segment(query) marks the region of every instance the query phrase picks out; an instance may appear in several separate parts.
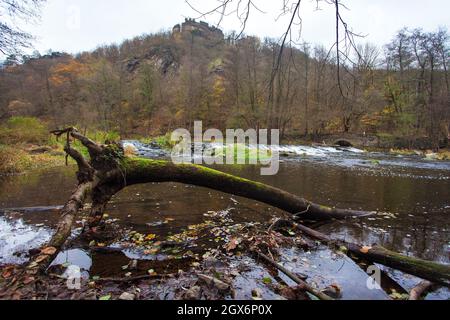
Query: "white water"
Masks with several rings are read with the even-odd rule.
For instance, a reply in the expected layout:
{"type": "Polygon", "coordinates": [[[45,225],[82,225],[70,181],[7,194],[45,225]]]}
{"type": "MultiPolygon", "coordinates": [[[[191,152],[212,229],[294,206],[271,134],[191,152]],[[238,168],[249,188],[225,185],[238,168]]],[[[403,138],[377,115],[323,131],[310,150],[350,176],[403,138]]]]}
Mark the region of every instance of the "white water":
{"type": "Polygon", "coordinates": [[[50,239],[51,234],[49,230],[45,228],[26,225],[22,219],[8,219],[4,217],[0,217],[0,264],[4,264],[8,263],[17,264],[23,263],[27,261],[25,255],[28,249],[38,247],[46,242],[50,239]]]}

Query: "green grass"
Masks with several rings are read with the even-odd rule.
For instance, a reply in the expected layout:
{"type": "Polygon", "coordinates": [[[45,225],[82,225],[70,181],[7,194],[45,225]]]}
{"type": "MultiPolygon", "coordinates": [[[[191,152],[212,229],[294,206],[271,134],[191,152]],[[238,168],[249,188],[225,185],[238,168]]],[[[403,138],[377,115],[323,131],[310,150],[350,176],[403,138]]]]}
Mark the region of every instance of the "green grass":
{"type": "MultiPolygon", "coordinates": [[[[65,164],[64,148],[66,143],[66,137],[62,136],[58,139],[54,136],[50,134],[48,126],[39,119],[30,117],[12,117],[0,125],[0,175],[20,173],[37,168],[60,166],[65,164]],[[48,147],[52,151],[38,154],[31,154],[30,150],[43,146],[48,147]]],[[[113,131],[107,132],[99,130],[91,130],[83,134],[95,141],[101,143],[116,141],[120,140],[120,134],[113,131]]],[[[78,140],[71,140],[71,146],[81,152],[86,158],[90,157],[87,150],[78,140]]]]}
{"type": "Polygon", "coordinates": [[[46,143],[49,139],[49,135],[47,126],[41,121],[36,118],[26,117],[12,117],[3,124],[0,129],[0,143],[11,145],[28,143],[29,144],[42,144],[46,143]]]}
{"type": "Polygon", "coordinates": [[[8,146],[4,145],[0,145],[0,174],[13,174],[22,172],[28,168],[32,165],[32,160],[30,155],[24,151],[8,146]]]}

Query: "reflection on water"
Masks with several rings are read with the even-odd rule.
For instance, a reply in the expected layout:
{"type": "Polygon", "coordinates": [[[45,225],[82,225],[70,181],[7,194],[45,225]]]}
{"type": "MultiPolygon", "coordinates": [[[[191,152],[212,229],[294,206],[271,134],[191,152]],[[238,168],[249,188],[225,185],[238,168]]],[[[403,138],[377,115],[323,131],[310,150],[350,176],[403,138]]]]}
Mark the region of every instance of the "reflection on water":
{"type": "MultiPolygon", "coordinates": [[[[275,186],[325,205],[380,212],[378,216],[369,219],[334,222],[321,227],[321,231],[340,238],[369,245],[376,242],[390,249],[421,258],[446,263],[450,263],[449,254],[450,174],[450,162],[430,162],[414,156],[400,157],[378,153],[362,153],[356,150],[333,152],[321,149],[319,154],[311,156],[303,154],[287,155],[283,157],[279,173],[275,176],[260,176],[259,168],[252,166],[221,166],[217,169],[275,186]]],[[[155,183],[127,188],[115,196],[108,209],[108,215],[123,227],[143,233],[153,233],[163,236],[180,232],[186,226],[203,222],[205,213],[228,209],[235,222],[265,221],[282,212],[263,204],[202,188],[172,183],[160,184],[155,183]],[[165,224],[166,218],[175,219],[169,224],[165,224]]],[[[61,205],[65,202],[76,184],[73,168],[58,168],[0,180],[0,208],[10,208],[61,205]]],[[[13,251],[20,251],[30,247],[35,247],[47,240],[49,236],[49,228],[53,228],[59,216],[56,211],[20,214],[16,219],[7,218],[0,210],[0,263],[11,262],[24,262],[22,258],[13,255],[13,251]]],[[[126,264],[128,258],[136,258],[131,251],[126,254],[130,257],[118,254],[116,258],[96,253],[87,258],[87,252],[70,252],[88,268],[104,274],[113,259],[117,260],[118,265],[126,264]]],[[[324,268],[333,274],[334,263],[329,262],[324,268]]],[[[67,255],[58,258],[71,260],[67,255]]],[[[154,154],[161,156],[162,152],[158,150],[154,154]]]]}
{"type": "Polygon", "coordinates": [[[15,217],[8,217],[0,216],[0,264],[10,263],[19,264],[23,263],[27,261],[26,255],[30,249],[41,245],[50,239],[51,231],[47,228],[46,228],[25,224],[22,219],[15,217]]]}

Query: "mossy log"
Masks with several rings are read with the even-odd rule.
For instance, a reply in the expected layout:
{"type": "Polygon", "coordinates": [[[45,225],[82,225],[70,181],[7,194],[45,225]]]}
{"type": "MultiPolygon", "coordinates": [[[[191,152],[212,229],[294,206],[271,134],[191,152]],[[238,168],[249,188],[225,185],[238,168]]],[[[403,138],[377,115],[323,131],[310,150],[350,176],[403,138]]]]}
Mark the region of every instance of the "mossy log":
{"type": "Polygon", "coordinates": [[[274,187],[261,183],[241,178],[215,170],[197,165],[187,164],[173,164],[172,162],[135,158],[125,158],[122,162],[126,178],[127,186],[135,184],[139,184],[153,182],[175,182],[204,187],[262,202],[298,216],[301,220],[316,220],[320,221],[334,219],[342,219],[350,217],[364,217],[374,214],[373,212],[349,210],[333,208],[313,203],[298,196],[274,187]]]}
{"type": "Polygon", "coordinates": [[[450,287],[450,265],[437,263],[403,255],[380,246],[372,246],[368,247],[332,238],[317,231],[300,224],[292,223],[293,227],[312,238],[327,244],[335,246],[339,248],[345,247],[348,251],[350,253],[358,257],[374,263],[378,263],[387,266],[432,282],[450,287]]]}
{"type": "Polygon", "coordinates": [[[55,234],[39,255],[31,260],[32,269],[44,270],[59,251],[69,236],[76,216],[88,196],[92,197],[92,206],[88,223],[89,231],[95,232],[101,221],[106,207],[112,196],[124,188],[131,185],[158,182],[176,182],[204,187],[262,202],[289,212],[304,220],[318,220],[341,219],[349,217],[359,217],[371,215],[371,212],[349,210],[332,208],[316,204],[277,188],[261,183],[241,178],[215,170],[192,164],[177,164],[167,161],[125,157],[122,147],[117,144],[100,145],[78,133],[74,127],[68,129],[52,131],[57,137],[65,136],[67,140],[65,150],[67,154],[77,162],[78,168],[77,177],[79,182],[78,187],[61,211],[61,217],[55,234]],[[90,156],[90,160],[85,159],[80,152],[71,147],[71,139],[79,140],[88,151],[90,156]]]}

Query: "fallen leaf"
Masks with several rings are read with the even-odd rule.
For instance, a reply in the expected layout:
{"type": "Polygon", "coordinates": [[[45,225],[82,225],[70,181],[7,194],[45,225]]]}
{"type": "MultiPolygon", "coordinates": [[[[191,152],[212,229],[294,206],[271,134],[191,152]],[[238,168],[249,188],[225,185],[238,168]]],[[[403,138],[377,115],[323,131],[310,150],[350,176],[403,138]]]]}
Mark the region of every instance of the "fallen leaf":
{"type": "Polygon", "coordinates": [[[372,248],[373,247],[365,246],[361,248],[360,251],[362,253],[367,254],[372,248]]]}
{"type": "Polygon", "coordinates": [[[57,249],[53,247],[48,247],[41,250],[42,255],[43,254],[46,255],[54,255],[57,251],[57,249]]]}
{"type": "Polygon", "coordinates": [[[259,289],[253,289],[252,292],[252,299],[255,300],[262,300],[262,295],[259,289]]]}
{"type": "Polygon", "coordinates": [[[12,300],[21,300],[22,296],[23,295],[19,292],[15,292],[12,296],[12,300]]]}
{"type": "Polygon", "coordinates": [[[100,297],[99,300],[106,301],[106,300],[110,300],[111,299],[111,295],[107,295],[100,297]]]}
{"type": "Polygon", "coordinates": [[[26,277],[23,282],[26,286],[27,285],[33,282],[35,279],[34,277],[26,277]]]}
{"type": "Polygon", "coordinates": [[[35,260],[34,262],[38,264],[39,263],[43,262],[44,260],[48,259],[48,256],[46,255],[40,255],[42,256],[38,256],[35,260]]]}
{"type": "Polygon", "coordinates": [[[236,249],[240,243],[241,240],[236,238],[232,238],[228,244],[226,248],[227,251],[232,251],[236,249]]]}
{"type": "Polygon", "coordinates": [[[145,240],[150,241],[155,239],[156,237],[156,235],[154,234],[150,234],[146,236],[145,239],[145,240]]]}

